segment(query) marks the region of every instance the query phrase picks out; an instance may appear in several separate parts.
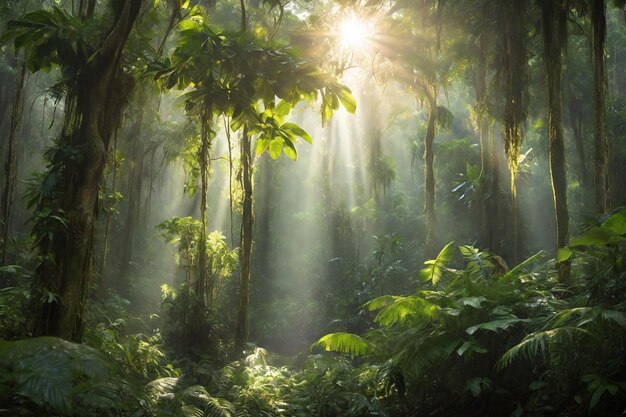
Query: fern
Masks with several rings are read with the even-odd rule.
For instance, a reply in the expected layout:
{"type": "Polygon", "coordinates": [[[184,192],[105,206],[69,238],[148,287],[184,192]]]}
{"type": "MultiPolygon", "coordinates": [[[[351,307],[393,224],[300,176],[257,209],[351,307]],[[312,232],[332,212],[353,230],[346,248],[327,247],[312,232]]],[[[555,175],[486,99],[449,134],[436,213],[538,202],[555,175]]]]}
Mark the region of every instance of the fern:
{"type": "Polygon", "coordinates": [[[558,328],[535,332],[528,335],[522,341],[505,352],[499,360],[496,365],[498,369],[502,369],[510,365],[513,361],[522,357],[529,360],[533,359],[540,353],[547,353],[549,344],[556,340],[568,338],[578,333],[585,335],[590,335],[590,331],[577,327],[560,327],[558,328]]]}
{"type": "Polygon", "coordinates": [[[129,394],[141,396],[140,392],[123,380],[114,362],[104,353],[90,347],[65,341],[54,337],[40,337],[9,342],[0,340],[0,369],[5,375],[3,390],[13,396],[26,398],[41,408],[50,409],[61,415],[84,414],[89,410],[119,410],[133,405],[124,402],[123,398],[129,394]]]}

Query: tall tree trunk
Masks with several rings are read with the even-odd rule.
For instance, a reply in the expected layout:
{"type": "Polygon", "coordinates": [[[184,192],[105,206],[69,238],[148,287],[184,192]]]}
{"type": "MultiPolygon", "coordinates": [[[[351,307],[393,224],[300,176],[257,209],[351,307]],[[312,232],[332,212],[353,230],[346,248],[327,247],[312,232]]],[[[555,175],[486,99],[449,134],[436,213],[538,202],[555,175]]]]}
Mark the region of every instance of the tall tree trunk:
{"type": "Polygon", "coordinates": [[[522,125],[526,117],[527,59],[527,40],[528,34],[526,25],[528,0],[503,0],[500,4],[503,15],[504,31],[500,45],[502,61],[498,68],[499,77],[503,82],[505,104],[503,126],[503,132],[506,156],[509,164],[512,217],[511,221],[512,239],[512,250],[511,259],[513,263],[517,263],[519,256],[519,225],[516,183],[518,164],[523,138],[522,125]]]}
{"type": "Polygon", "coordinates": [[[490,193],[488,181],[492,178],[493,172],[491,171],[490,154],[490,144],[489,130],[490,132],[487,93],[487,69],[488,63],[487,59],[489,44],[486,33],[482,33],[478,39],[479,47],[479,53],[474,80],[474,85],[476,97],[475,112],[475,120],[478,133],[480,148],[480,182],[481,190],[479,202],[479,216],[480,216],[478,228],[482,233],[482,241],[489,249],[494,250],[491,239],[493,224],[490,220],[489,199],[497,199],[497,193],[490,193]]]}
{"type": "Polygon", "coordinates": [[[578,171],[581,185],[585,191],[590,189],[589,177],[588,176],[583,137],[583,112],[581,100],[575,93],[571,82],[568,86],[568,104],[570,127],[571,127],[580,167],[578,171]]]}
{"type": "Polygon", "coordinates": [[[595,194],[596,212],[605,214],[610,208],[610,177],[609,173],[610,151],[606,123],[606,110],[607,80],[605,54],[606,34],[605,0],[591,0],[592,44],[593,88],[594,118],[595,176],[595,194]]]}
{"type": "Polygon", "coordinates": [[[201,225],[198,260],[198,272],[196,278],[193,310],[192,317],[192,328],[200,328],[206,309],[208,297],[208,291],[212,292],[212,286],[207,281],[207,255],[206,251],[207,231],[207,220],[206,216],[207,206],[207,194],[208,186],[209,164],[210,130],[211,110],[207,105],[201,118],[202,122],[201,131],[201,141],[199,153],[201,184],[201,225]],[[197,325],[194,326],[194,321],[197,325]]]}
{"type": "Polygon", "coordinates": [[[92,267],[93,230],[99,186],[103,173],[111,136],[121,117],[120,95],[123,90],[120,81],[122,52],[140,9],[142,0],[131,0],[125,3],[109,34],[104,41],[95,60],[85,65],[77,81],[76,90],[69,93],[67,99],[67,115],[62,136],[63,144],[81,153],[79,158],[68,158],[60,149],[50,163],[49,169],[61,172],[63,184],[59,186],[59,196],[47,202],[45,209],[65,218],[67,226],[54,229],[51,240],[42,239],[38,248],[49,258],[41,263],[37,270],[39,281],[57,298],[52,302],[45,302],[40,311],[35,334],[56,336],[70,340],[80,341],[82,328],[82,318],[92,267]]]}
{"type": "MultiPolygon", "coordinates": [[[[553,191],[557,228],[556,232],[557,238],[557,249],[567,244],[569,236],[568,225],[568,213],[566,193],[567,189],[564,144],[562,120],[562,48],[565,42],[567,18],[567,12],[562,1],[558,0],[554,2],[546,2],[542,8],[543,22],[544,57],[546,73],[549,117],[548,127],[550,171],[553,191]]],[[[569,282],[570,262],[563,262],[558,265],[560,282],[569,282]]]]}
{"type": "Polygon", "coordinates": [[[7,142],[6,159],[4,169],[5,175],[2,192],[0,223],[1,232],[0,239],[0,243],[2,251],[1,256],[1,260],[3,264],[5,263],[10,235],[10,226],[14,202],[15,186],[17,178],[17,151],[16,153],[17,139],[22,119],[24,103],[24,93],[23,91],[27,75],[26,70],[26,64],[22,63],[21,70],[17,82],[17,86],[14,97],[7,142]]]}
{"type": "Polygon", "coordinates": [[[434,165],[434,152],[433,147],[436,128],[436,122],[438,115],[436,92],[430,85],[425,88],[429,107],[429,114],[426,134],[424,138],[424,142],[425,150],[424,149],[425,170],[424,179],[425,183],[424,188],[425,192],[424,199],[424,212],[426,221],[427,237],[426,235],[425,255],[429,258],[436,256],[437,246],[437,219],[435,209],[435,188],[434,165]]]}
{"type": "Polygon", "coordinates": [[[235,349],[239,352],[243,350],[247,339],[248,329],[248,322],[247,313],[249,301],[251,266],[252,240],[252,234],[254,221],[253,212],[253,199],[252,176],[253,163],[252,156],[251,141],[245,124],[241,140],[242,175],[243,195],[243,208],[240,241],[241,248],[240,265],[240,275],[239,304],[235,340],[235,349]]]}
{"type": "Polygon", "coordinates": [[[118,292],[123,297],[128,298],[130,294],[131,265],[133,261],[135,236],[137,232],[141,206],[142,187],[144,179],[144,168],[146,153],[144,148],[141,134],[143,125],[144,113],[144,105],[146,101],[146,96],[144,91],[138,91],[136,118],[128,134],[127,140],[131,142],[130,159],[129,163],[130,167],[128,183],[127,199],[128,203],[124,225],[124,232],[122,238],[120,249],[119,266],[116,280],[114,286],[118,292]]]}
{"type": "MultiPolygon", "coordinates": [[[[107,289],[106,280],[106,269],[109,250],[109,240],[112,216],[111,211],[106,212],[106,218],[104,230],[103,244],[103,248],[101,262],[99,270],[100,277],[99,290],[101,297],[105,295],[105,290],[107,289]]],[[[119,129],[116,129],[114,136],[114,140],[112,152],[113,162],[111,166],[112,172],[111,193],[115,193],[117,190],[117,182],[119,166],[119,162],[117,158],[117,153],[118,135],[119,129]]],[[[105,175],[104,183],[106,184],[107,180],[105,175]]]]}

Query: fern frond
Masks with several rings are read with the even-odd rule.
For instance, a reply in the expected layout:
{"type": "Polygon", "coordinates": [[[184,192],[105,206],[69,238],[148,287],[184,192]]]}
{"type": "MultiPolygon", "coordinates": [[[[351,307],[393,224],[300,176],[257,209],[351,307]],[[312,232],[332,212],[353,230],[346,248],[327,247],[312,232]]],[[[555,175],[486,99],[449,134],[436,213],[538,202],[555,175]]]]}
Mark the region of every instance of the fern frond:
{"type": "Polygon", "coordinates": [[[558,339],[562,339],[566,337],[570,337],[578,333],[586,335],[591,334],[587,330],[577,327],[562,327],[554,329],[546,330],[532,333],[525,337],[522,341],[505,352],[499,360],[496,365],[499,370],[510,365],[515,360],[521,357],[530,360],[534,359],[539,353],[546,353],[551,342],[558,339]]]}

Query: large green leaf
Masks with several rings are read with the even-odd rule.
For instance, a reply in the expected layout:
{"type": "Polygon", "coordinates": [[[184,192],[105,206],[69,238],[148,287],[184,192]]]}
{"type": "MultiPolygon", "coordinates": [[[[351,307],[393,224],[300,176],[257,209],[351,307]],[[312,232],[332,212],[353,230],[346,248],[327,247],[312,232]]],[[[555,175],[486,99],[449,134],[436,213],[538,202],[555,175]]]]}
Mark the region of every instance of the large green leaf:
{"type": "Polygon", "coordinates": [[[514,317],[506,317],[472,326],[466,329],[466,332],[471,335],[475,333],[478,330],[488,330],[493,332],[497,332],[501,330],[505,330],[511,326],[518,323],[523,322],[528,322],[528,319],[522,319],[512,316],[514,317]]]}
{"type": "Polygon", "coordinates": [[[626,234],[626,210],[622,210],[608,218],[602,225],[603,228],[608,230],[612,232],[617,235],[622,235],[626,234]]]}
{"type": "Polygon", "coordinates": [[[337,90],[337,96],[344,107],[349,113],[353,114],[356,112],[357,104],[356,100],[353,96],[349,88],[345,86],[341,86],[337,90]]]}
{"type": "Polygon", "coordinates": [[[371,345],[358,335],[342,332],[331,333],[324,336],[312,345],[315,346],[321,346],[327,351],[332,351],[360,356],[367,354],[371,349],[371,345]]]}
{"type": "Polygon", "coordinates": [[[429,281],[435,286],[440,280],[443,274],[445,266],[453,257],[456,249],[454,242],[450,242],[441,250],[436,259],[424,262],[427,266],[420,271],[420,276],[423,281],[429,281]]]}
{"type": "Polygon", "coordinates": [[[609,228],[601,227],[594,227],[575,238],[570,241],[569,246],[573,247],[582,246],[604,246],[622,241],[626,241],[626,238],[622,237],[609,228]]]}
{"type": "Polygon", "coordinates": [[[417,296],[409,296],[405,297],[394,297],[393,303],[382,309],[376,316],[375,321],[380,324],[386,326],[392,325],[398,322],[404,321],[410,317],[415,317],[425,319],[431,319],[437,316],[439,309],[437,305],[424,298],[417,296]]]}

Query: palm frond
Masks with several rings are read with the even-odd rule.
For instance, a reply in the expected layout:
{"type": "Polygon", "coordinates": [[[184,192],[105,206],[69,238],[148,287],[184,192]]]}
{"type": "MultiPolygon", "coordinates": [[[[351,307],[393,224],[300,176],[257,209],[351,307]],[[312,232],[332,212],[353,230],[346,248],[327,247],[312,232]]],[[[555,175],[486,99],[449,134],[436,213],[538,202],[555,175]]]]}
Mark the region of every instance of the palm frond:
{"type": "Polygon", "coordinates": [[[371,351],[372,347],[369,343],[359,336],[354,334],[342,332],[331,333],[324,336],[312,345],[315,346],[321,346],[327,351],[332,351],[359,356],[365,355],[371,351]]]}
{"type": "Polygon", "coordinates": [[[525,337],[522,341],[505,352],[499,360],[496,365],[498,369],[502,369],[508,366],[515,360],[521,357],[530,360],[534,359],[539,353],[544,353],[548,352],[549,344],[556,340],[571,337],[578,333],[585,335],[591,334],[587,330],[577,327],[561,327],[532,333],[525,337]]]}
{"type": "Polygon", "coordinates": [[[440,310],[438,305],[422,297],[416,296],[408,296],[404,297],[394,297],[394,302],[381,310],[375,318],[376,322],[385,326],[389,326],[398,322],[402,322],[411,317],[427,319],[431,319],[435,318],[440,310]]]}

